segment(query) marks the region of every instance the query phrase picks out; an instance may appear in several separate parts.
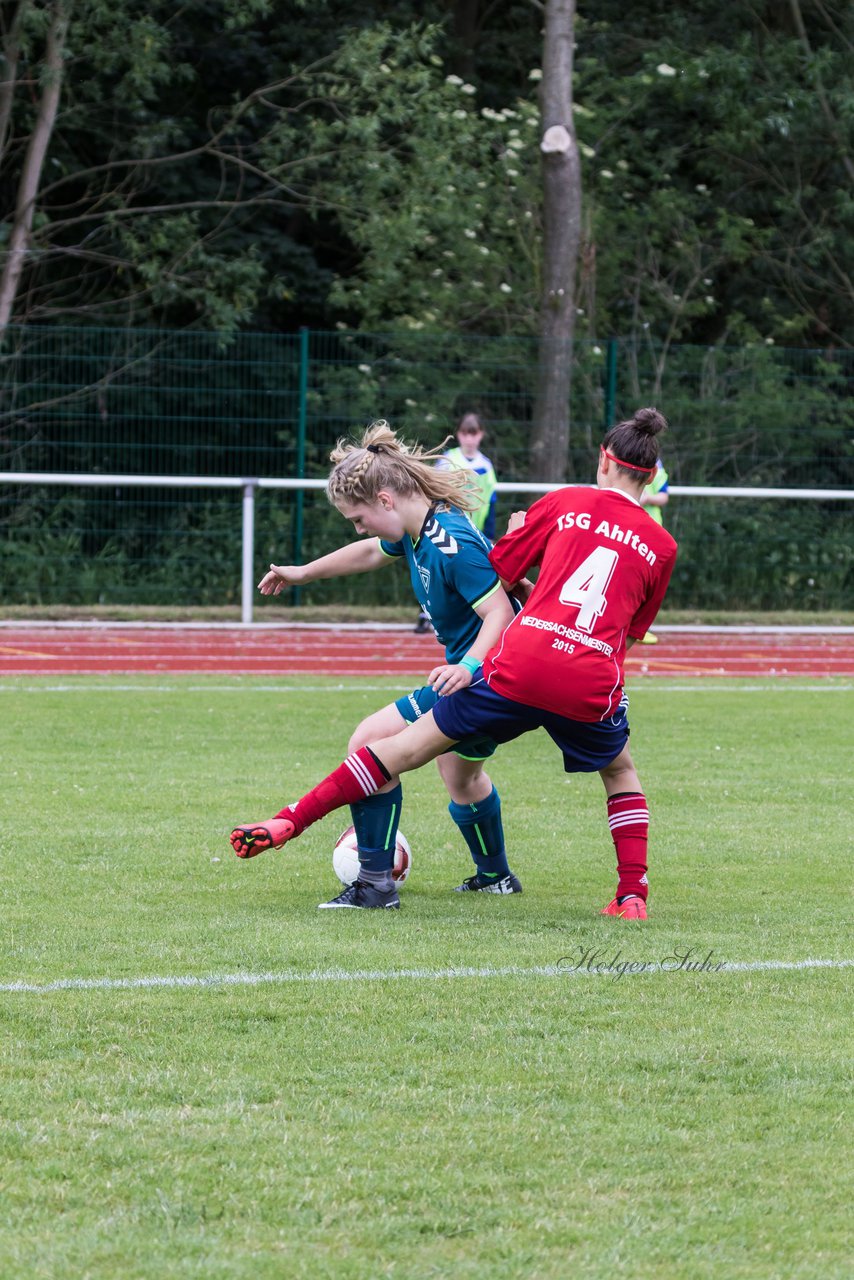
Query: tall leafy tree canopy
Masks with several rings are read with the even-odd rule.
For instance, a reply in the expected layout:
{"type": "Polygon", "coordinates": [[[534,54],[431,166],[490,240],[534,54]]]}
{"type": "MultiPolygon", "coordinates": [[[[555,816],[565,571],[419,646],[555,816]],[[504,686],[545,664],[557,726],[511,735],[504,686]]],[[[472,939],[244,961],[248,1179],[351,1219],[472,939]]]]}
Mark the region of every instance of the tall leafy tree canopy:
{"type": "MultiPolygon", "coordinates": [[[[538,102],[543,40],[541,12],[527,1],[375,0],[206,0],[180,8],[161,0],[3,0],[0,13],[5,75],[0,90],[0,268],[20,219],[22,185],[52,74],[45,60],[51,26],[61,9],[67,18],[58,109],[48,139],[10,316],[19,322],[52,320],[291,329],[300,324],[535,333],[542,277],[542,191],[538,102]]],[[[577,276],[577,334],[648,333],[665,342],[761,341],[828,346],[853,343],[854,8],[841,0],[647,2],[596,1],[577,5],[573,111],[583,166],[582,238],[577,276]]]]}

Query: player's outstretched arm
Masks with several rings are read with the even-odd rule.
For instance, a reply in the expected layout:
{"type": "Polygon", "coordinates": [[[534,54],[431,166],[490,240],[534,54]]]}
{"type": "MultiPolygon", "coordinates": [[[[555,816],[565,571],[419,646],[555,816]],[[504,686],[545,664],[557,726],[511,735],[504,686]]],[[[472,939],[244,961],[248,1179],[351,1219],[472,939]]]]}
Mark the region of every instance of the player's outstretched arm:
{"type": "Polygon", "coordinates": [[[304,566],[280,566],[271,564],[270,568],[258,584],[259,591],[265,595],[278,595],[285,587],[299,585],[304,579],[302,575],[304,566]]]}
{"type": "Polygon", "coordinates": [[[261,593],[267,595],[278,595],[285,587],[299,585],[318,580],[367,572],[390,562],[383,553],[376,538],[369,538],[348,544],[327,555],[312,561],[305,565],[279,565],[271,564],[268,572],[257,585],[261,593]]]}

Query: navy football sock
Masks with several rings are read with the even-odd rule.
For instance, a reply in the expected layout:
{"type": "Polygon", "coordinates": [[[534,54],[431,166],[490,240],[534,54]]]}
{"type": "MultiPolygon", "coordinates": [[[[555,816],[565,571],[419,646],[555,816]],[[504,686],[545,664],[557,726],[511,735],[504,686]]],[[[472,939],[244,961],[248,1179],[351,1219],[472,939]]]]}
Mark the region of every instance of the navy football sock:
{"type": "Polygon", "coordinates": [[[399,782],[391,791],[375,794],[364,800],[352,804],[350,808],[358,846],[361,867],[368,872],[391,872],[394,866],[396,843],[402,804],[402,788],[399,782]]]}
{"type": "Polygon", "coordinates": [[[500,799],[495,787],[483,801],[476,804],[461,805],[452,801],[449,806],[450,815],[459,828],[471,853],[479,878],[494,881],[508,875],[510,871],[505,848],[500,799]]]}

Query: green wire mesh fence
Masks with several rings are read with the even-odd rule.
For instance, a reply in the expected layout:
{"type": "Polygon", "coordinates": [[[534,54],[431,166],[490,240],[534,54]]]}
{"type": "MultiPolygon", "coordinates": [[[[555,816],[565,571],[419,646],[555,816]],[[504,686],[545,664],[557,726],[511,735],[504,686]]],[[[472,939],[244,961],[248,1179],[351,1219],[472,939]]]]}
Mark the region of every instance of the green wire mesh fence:
{"type": "MultiPolygon", "coordinates": [[[[531,338],[348,332],[240,333],[226,339],[212,333],[59,327],[10,327],[0,348],[0,471],[220,477],[325,476],[331,444],[381,415],[407,436],[432,446],[452,432],[462,411],[477,410],[488,425],[487,449],[502,481],[526,480],[537,365],[537,342],[531,338]]],[[[854,487],[854,352],[671,346],[627,339],[575,343],[568,478],[585,484],[593,479],[597,448],[605,427],[642,404],[656,403],[672,424],[662,446],[673,484],[833,489],[854,487]]],[[[10,602],[213,604],[234,602],[240,594],[240,496],[230,491],[130,487],[118,483],[98,489],[6,483],[0,487],[0,599],[10,602]]],[[[682,547],[669,599],[672,607],[851,608],[854,585],[854,531],[850,504],[673,499],[666,520],[682,547]]],[[[347,540],[350,529],[319,495],[258,491],[255,555],[259,569],[272,559],[305,560],[347,540]]],[[[409,598],[404,574],[320,585],[307,589],[303,600],[397,602],[409,598]]],[[[499,517],[529,501],[502,495],[499,517]]]]}

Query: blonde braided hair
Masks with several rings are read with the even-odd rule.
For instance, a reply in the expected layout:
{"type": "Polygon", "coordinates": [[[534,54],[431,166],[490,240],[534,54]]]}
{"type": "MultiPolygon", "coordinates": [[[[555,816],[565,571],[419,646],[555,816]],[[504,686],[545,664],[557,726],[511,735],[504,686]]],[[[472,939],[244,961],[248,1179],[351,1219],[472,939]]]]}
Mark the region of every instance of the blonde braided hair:
{"type": "Polygon", "coordinates": [[[408,445],[399,439],[385,419],[373,421],[364,432],[360,443],[340,438],[329,456],[333,466],[327,485],[327,495],[332,505],[374,503],[380,491],[387,490],[404,496],[419,492],[430,504],[441,503],[466,511],[476,510],[480,502],[467,472],[447,468],[437,469],[434,464],[442,455],[445,442],[434,450],[425,450],[419,445],[408,445]]]}

